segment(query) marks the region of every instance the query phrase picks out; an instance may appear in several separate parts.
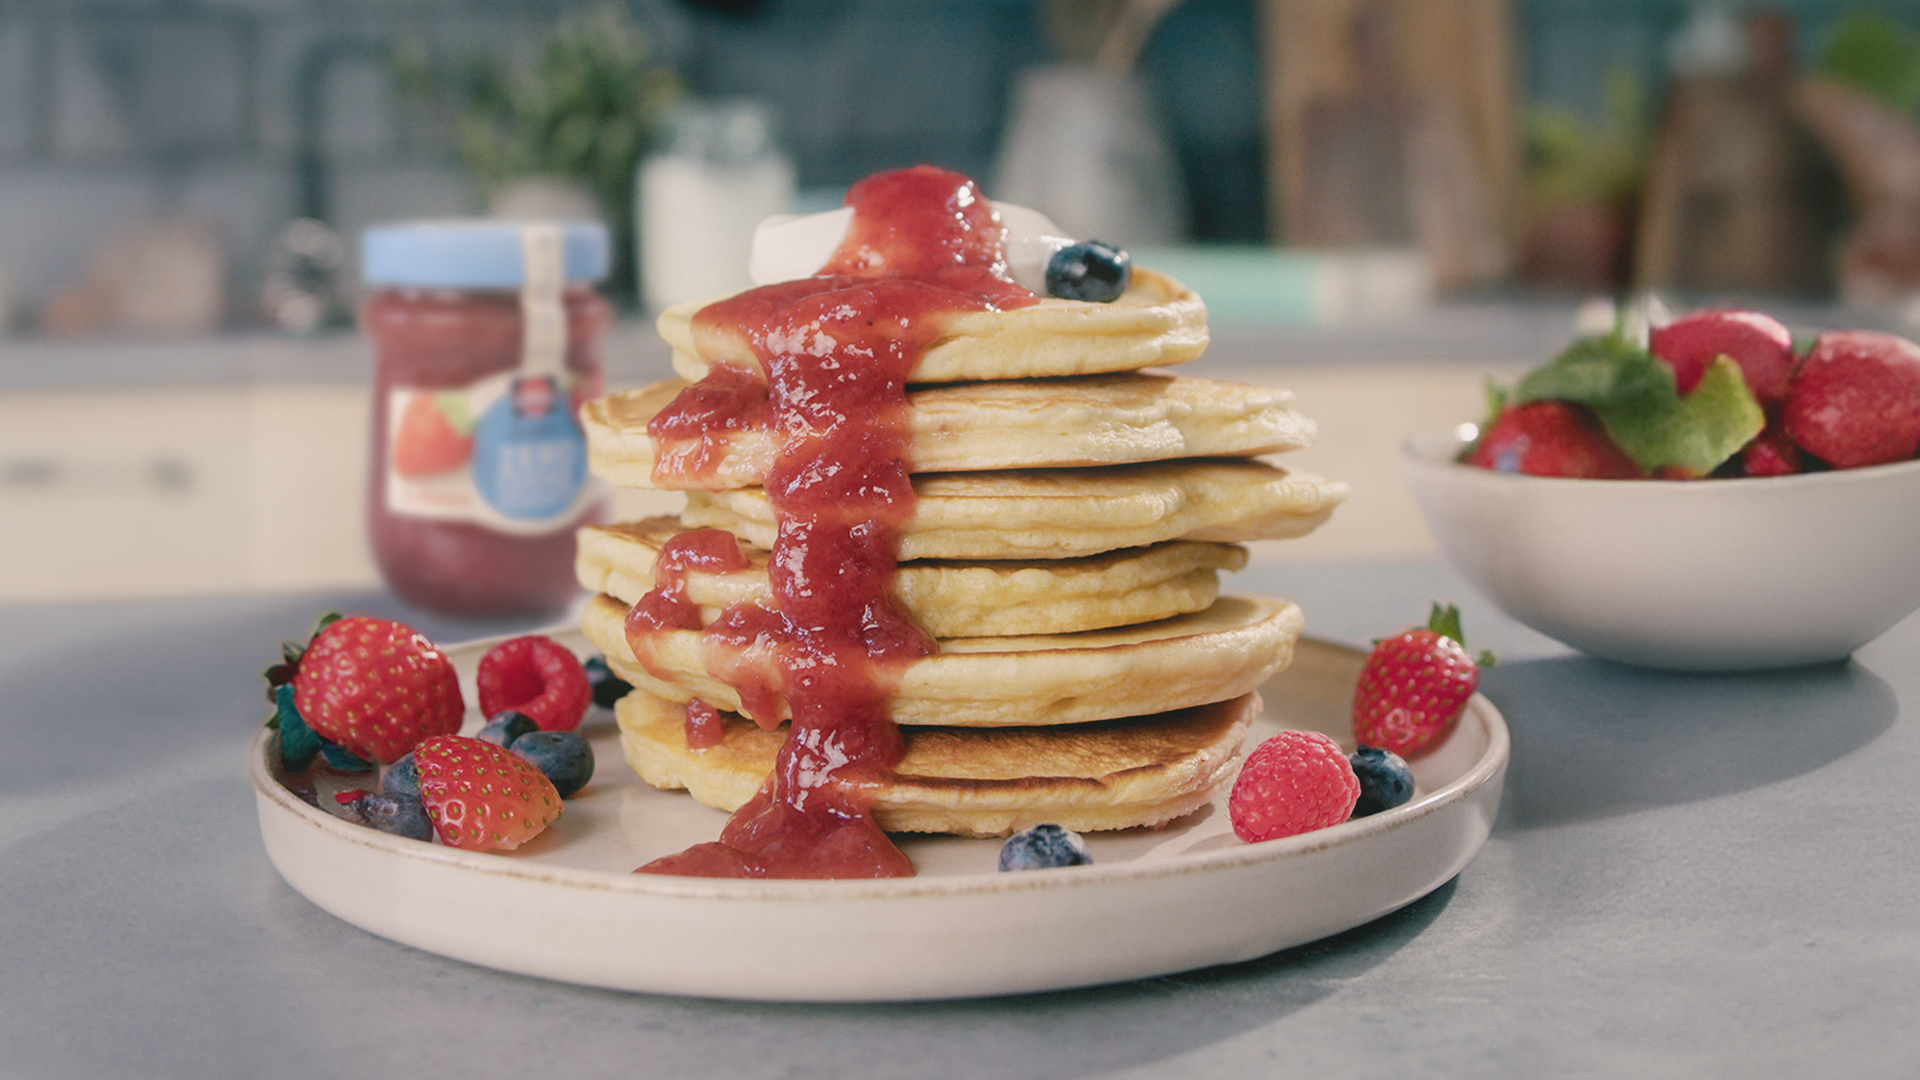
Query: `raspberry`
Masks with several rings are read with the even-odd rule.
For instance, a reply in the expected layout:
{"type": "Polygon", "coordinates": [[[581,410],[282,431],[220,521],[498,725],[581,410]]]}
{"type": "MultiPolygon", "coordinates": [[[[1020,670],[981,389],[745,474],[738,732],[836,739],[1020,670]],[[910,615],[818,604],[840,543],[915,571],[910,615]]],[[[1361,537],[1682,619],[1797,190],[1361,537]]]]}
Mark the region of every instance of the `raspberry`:
{"type": "Polygon", "coordinates": [[[570,730],[578,726],[592,702],[593,691],[579,658],[563,646],[544,635],[529,635],[503,641],[482,657],[475,676],[481,714],[490,717],[509,710],[525,714],[542,730],[570,730]]]}
{"type": "Polygon", "coordinates": [[[1348,819],[1360,794],[1360,784],[1345,752],[1332,738],[1318,732],[1282,731],[1260,744],[1247,757],[1229,795],[1228,806],[1232,827],[1239,838],[1249,843],[1289,836],[1342,823],[1348,819]]]}

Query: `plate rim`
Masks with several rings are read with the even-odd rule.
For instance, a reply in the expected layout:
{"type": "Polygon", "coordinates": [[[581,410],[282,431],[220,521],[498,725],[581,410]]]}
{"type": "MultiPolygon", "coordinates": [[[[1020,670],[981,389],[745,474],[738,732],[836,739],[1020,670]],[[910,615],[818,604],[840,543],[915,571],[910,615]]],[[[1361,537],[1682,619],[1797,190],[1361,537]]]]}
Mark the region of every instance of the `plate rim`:
{"type": "MultiPolygon", "coordinates": [[[[648,897],[734,903],[864,901],[938,896],[970,896],[1033,888],[1075,889],[1207,873],[1223,873],[1319,850],[1347,846],[1442,811],[1470,797],[1505,772],[1511,757],[1511,736],[1503,715],[1483,694],[1474,693],[1460,719],[1472,718],[1484,731],[1488,746],[1459,776],[1403,806],[1319,830],[1268,841],[1240,844],[1145,862],[1105,863],[1028,871],[1017,874],[991,872],[874,880],[738,880],[646,875],[532,862],[508,855],[468,851],[391,835],[357,825],[306,802],[274,777],[269,756],[276,732],[263,727],[251,737],[245,769],[264,812],[269,806],[327,834],[332,840],[379,849],[400,858],[448,864],[483,876],[543,880],[565,887],[614,891],[648,897]]],[[[1298,643],[1358,655],[1353,646],[1302,635],[1298,643]]],[[[450,654],[484,647],[501,639],[491,638],[442,647],[450,654]]]]}
{"type": "MultiPolygon", "coordinates": [[[[1455,877],[1477,857],[1494,828],[1512,746],[1500,710],[1476,693],[1454,738],[1463,741],[1428,778],[1438,785],[1403,807],[1319,831],[1257,844],[1238,844],[1219,822],[1201,826],[1198,845],[1154,844],[1151,852],[1090,865],[1012,873],[956,867],[889,881],[721,881],[633,874],[628,871],[466,851],[392,836],[349,823],[304,800],[277,779],[273,732],[255,733],[248,760],[268,862],[296,893],[349,926],[423,953],[495,971],[608,990],[716,1000],[830,1004],[977,999],[1112,984],[1248,961],[1353,929],[1414,903],[1455,877]],[[1118,948],[1115,933],[1135,934],[1118,948]]],[[[1350,743],[1342,686],[1365,660],[1362,648],[1302,636],[1288,670],[1304,672],[1298,697],[1270,681],[1262,727],[1316,726],[1350,743]]],[[[448,648],[469,685],[473,659],[496,638],[448,648]]],[[[576,644],[578,631],[555,629],[552,635],[576,644]]]]}

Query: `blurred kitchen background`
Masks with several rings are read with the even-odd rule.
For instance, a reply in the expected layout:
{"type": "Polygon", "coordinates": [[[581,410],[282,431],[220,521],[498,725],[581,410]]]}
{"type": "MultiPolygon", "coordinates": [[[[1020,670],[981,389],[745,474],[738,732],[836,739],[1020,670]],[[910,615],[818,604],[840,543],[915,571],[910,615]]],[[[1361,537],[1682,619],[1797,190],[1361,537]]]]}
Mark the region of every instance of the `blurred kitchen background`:
{"type": "Polygon", "coordinates": [[[1676,305],[1742,302],[1784,311],[1798,327],[1848,322],[1912,330],[1920,303],[1920,2],[1587,0],[9,0],[0,11],[0,602],[373,585],[361,530],[368,350],[354,328],[357,235],[374,222],[477,215],[592,214],[611,224],[622,247],[607,289],[625,313],[607,349],[610,382],[630,386],[667,373],[647,314],[744,268],[739,258],[680,239],[743,230],[765,209],[826,209],[863,174],[928,160],[974,175],[992,196],[1044,209],[1071,232],[1121,243],[1208,298],[1217,337],[1210,373],[1288,384],[1325,431],[1313,465],[1353,480],[1360,494],[1323,534],[1285,547],[1299,559],[1422,555],[1431,549],[1398,488],[1391,447],[1409,426],[1479,415],[1481,378],[1535,363],[1620,296],[1652,288],[1676,305]]]}

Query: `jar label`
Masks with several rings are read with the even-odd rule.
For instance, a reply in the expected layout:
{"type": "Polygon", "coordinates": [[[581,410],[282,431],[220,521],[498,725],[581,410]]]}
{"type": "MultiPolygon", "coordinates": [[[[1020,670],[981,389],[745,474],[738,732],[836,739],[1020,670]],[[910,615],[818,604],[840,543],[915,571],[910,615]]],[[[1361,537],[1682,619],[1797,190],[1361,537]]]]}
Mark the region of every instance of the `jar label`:
{"type": "Polygon", "coordinates": [[[395,388],[390,392],[386,500],[389,511],[415,517],[476,523],[504,533],[534,535],[571,526],[600,494],[587,475],[585,438],[575,414],[573,395],[555,377],[515,372],[495,376],[463,389],[395,388]]]}

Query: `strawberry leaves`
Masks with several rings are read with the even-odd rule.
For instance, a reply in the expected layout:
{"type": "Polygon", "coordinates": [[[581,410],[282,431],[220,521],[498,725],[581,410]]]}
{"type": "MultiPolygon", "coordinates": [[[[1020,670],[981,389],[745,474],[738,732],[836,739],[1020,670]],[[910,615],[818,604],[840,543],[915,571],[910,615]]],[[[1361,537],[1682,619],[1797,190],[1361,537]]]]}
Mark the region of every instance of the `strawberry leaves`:
{"type": "Polygon", "coordinates": [[[1765,416],[1736,363],[1722,355],[1710,363],[1691,394],[1679,394],[1671,366],[1618,332],[1579,340],[1552,361],[1528,373],[1512,391],[1513,405],[1545,400],[1571,401],[1591,407],[1609,435],[1643,470],[1671,475],[1705,476],[1740,451],[1764,426],[1765,416]]]}
{"type": "Polygon", "coordinates": [[[274,706],[265,726],[279,733],[284,764],[290,770],[302,769],[318,753],[337,771],[363,771],[402,756],[424,737],[458,730],[464,711],[462,693],[451,661],[416,630],[390,620],[328,612],[316,620],[309,641],[282,641],[279,661],[264,670],[268,701],[274,706]]]}
{"type": "Polygon", "coordinates": [[[294,703],[294,690],[290,681],[275,687],[276,712],[269,724],[279,732],[279,742],[283,767],[290,772],[296,772],[306,767],[323,749],[323,739],[306,724],[294,703]]]}
{"type": "MultiPolygon", "coordinates": [[[[1442,604],[1437,601],[1432,604],[1427,625],[1427,629],[1459,644],[1463,648],[1467,647],[1463,630],[1461,614],[1457,604],[1442,604]]],[[[1483,650],[1472,656],[1479,667],[1491,667],[1498,662],[1492,650],[1483,650]]]]}
{"type": "MultiPolygon", "coordinates": [[[[280,642],[281,660],[265,669],[262,675],[267,684],[267,698],[270,703],[276,703],[278,688],[291,683],[308,646],[327,628],[345,616],[341,611],[328,610],[317,616],[304,641],[285,639],[280,642]]],[[[274,728],[279,715],[277,709],[275,714],[269,717],[268,726],[274,728]]]]}

